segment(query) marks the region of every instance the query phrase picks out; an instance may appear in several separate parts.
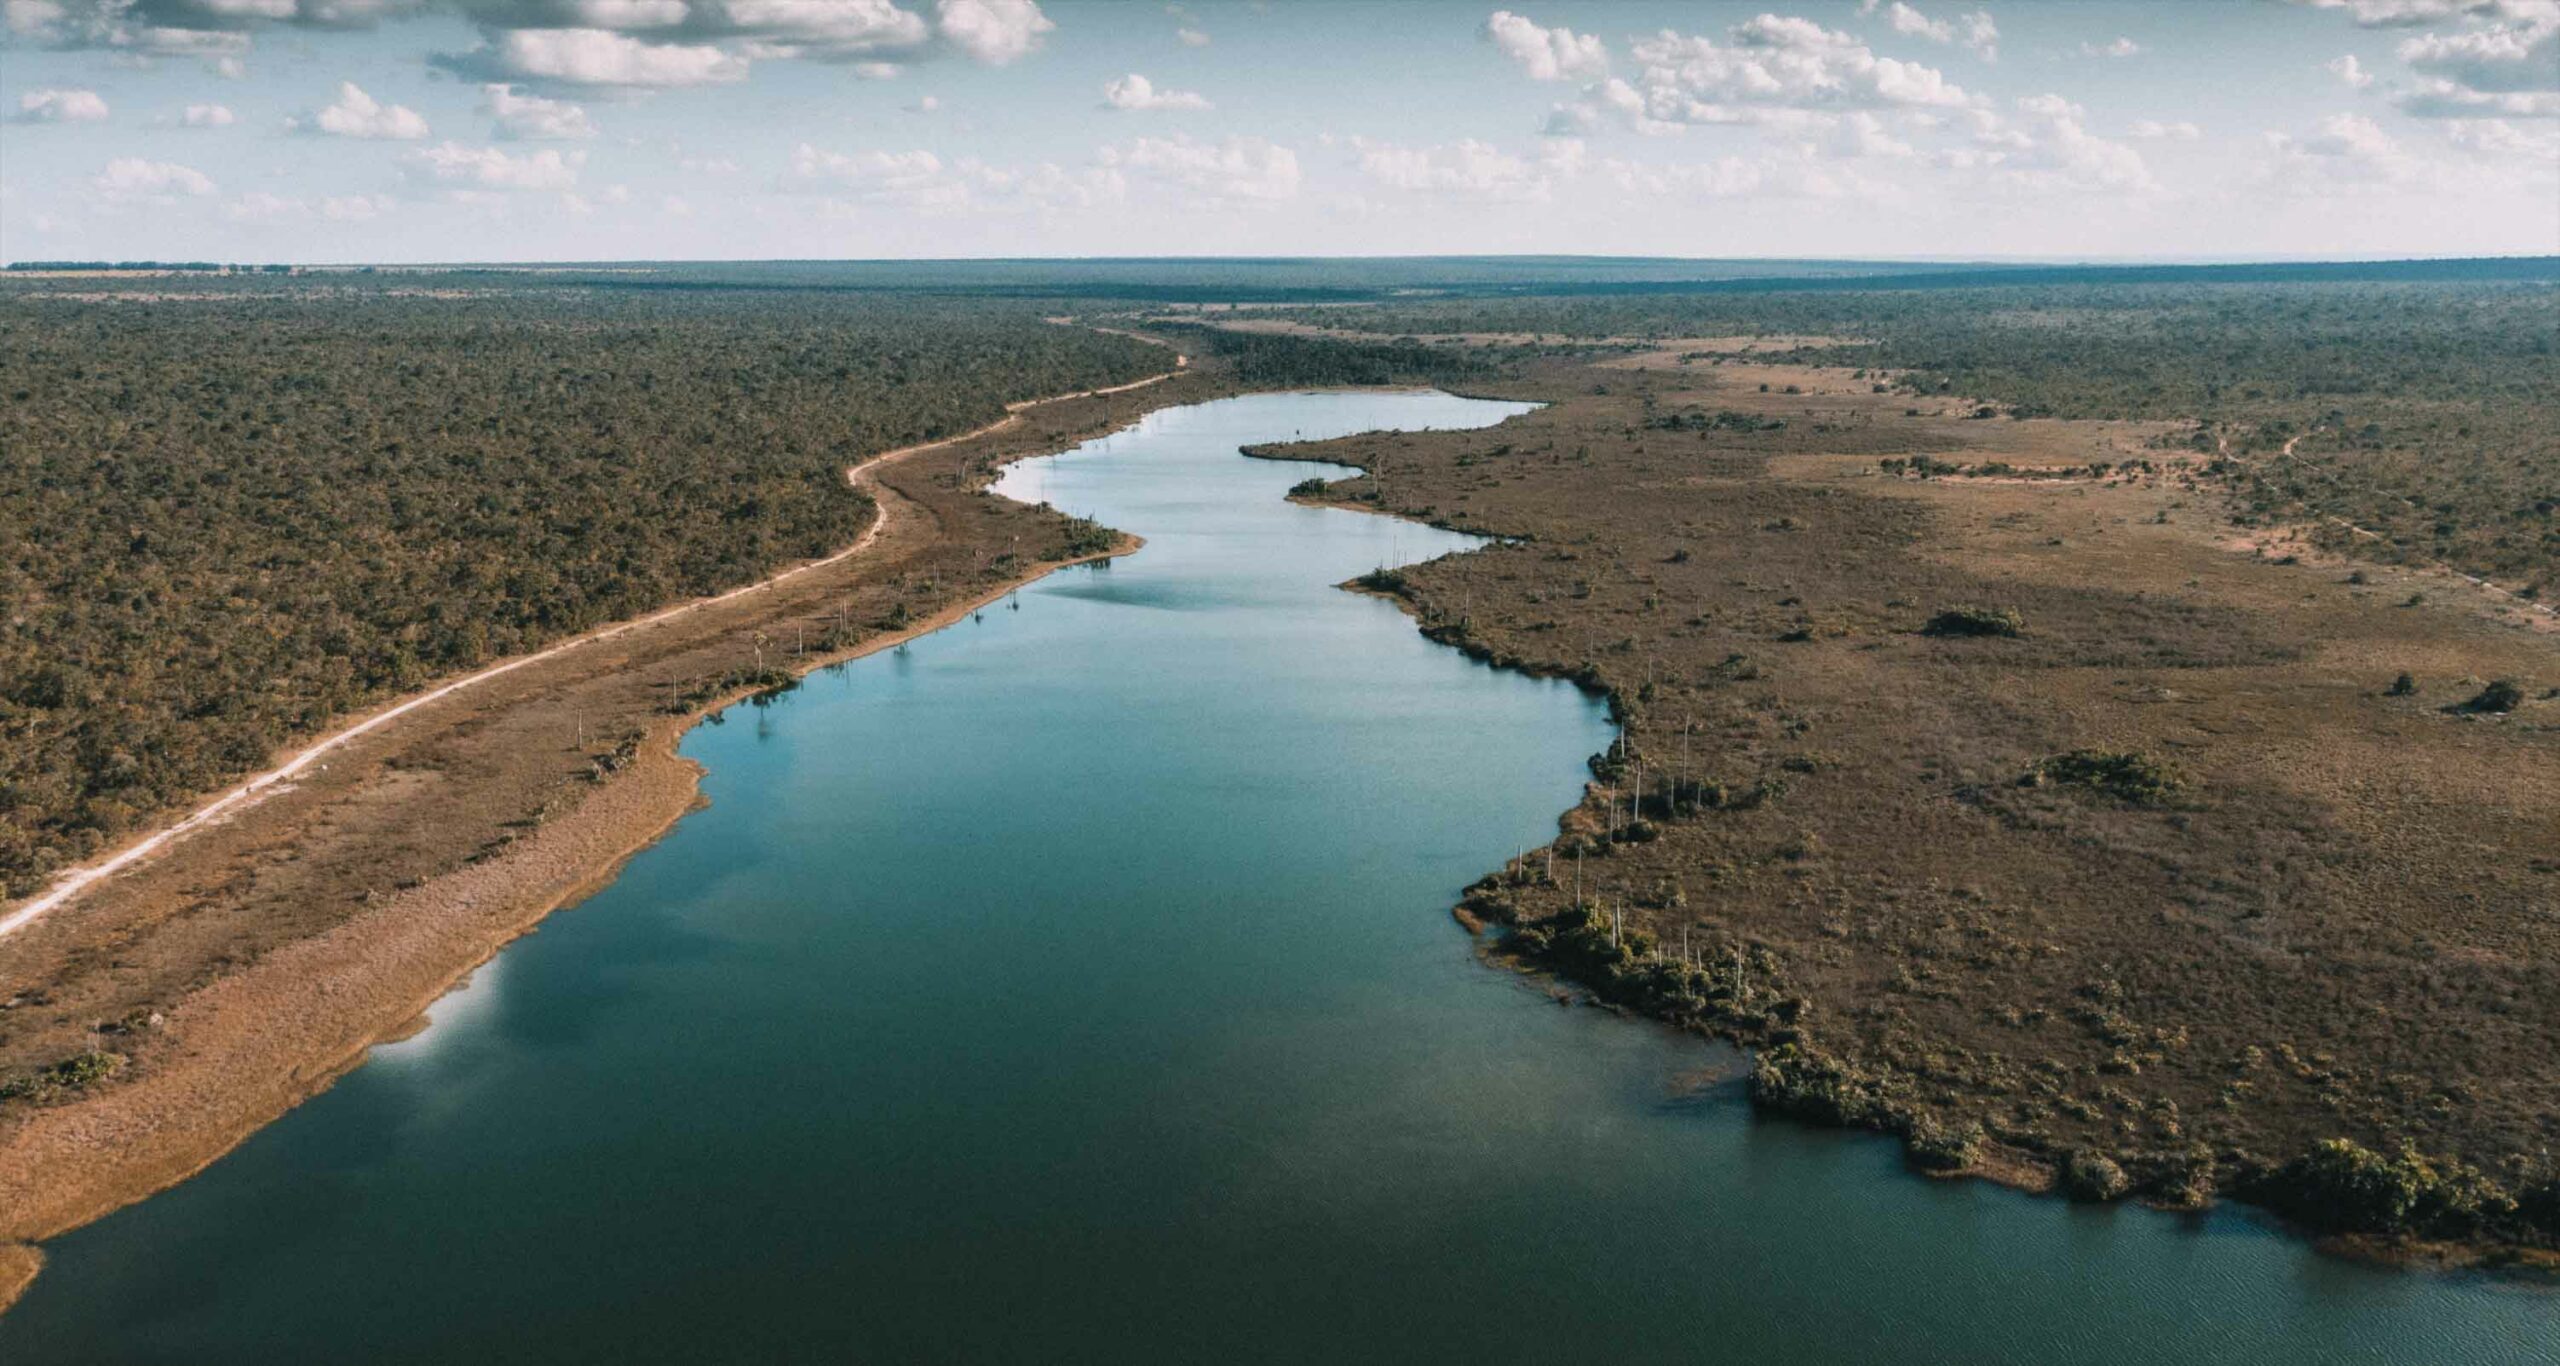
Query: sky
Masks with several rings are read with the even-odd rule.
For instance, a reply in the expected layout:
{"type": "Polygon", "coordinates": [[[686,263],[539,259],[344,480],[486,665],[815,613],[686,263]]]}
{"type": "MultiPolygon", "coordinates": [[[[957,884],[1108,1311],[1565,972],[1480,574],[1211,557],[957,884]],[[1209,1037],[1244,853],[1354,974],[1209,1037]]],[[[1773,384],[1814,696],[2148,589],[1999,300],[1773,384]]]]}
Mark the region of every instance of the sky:
{"type": "Polygon", "coordinates": [[[0,0],[0,258],[307,262],[1175,255],[1607,254],[1958,259],[2322,259],[2560,253],[2560,0],[1806,0],[1802,3],[1364,0],[0,0]]]}

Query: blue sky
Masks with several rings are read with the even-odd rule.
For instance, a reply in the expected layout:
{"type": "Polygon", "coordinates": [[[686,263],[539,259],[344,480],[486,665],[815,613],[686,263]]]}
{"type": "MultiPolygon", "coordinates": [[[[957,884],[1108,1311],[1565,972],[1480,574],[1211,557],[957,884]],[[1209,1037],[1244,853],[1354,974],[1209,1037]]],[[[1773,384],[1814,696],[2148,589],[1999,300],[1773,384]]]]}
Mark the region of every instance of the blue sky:
{"type": "Polygon", "coordinates": [[[0,0],[0,257],[362,261],[899,256],[1564,252],[1742,256],[2293,258],[2560,252],[2560,0],[2184,0],[2178,3],[1541,3],[930,0],[0,0]]]}

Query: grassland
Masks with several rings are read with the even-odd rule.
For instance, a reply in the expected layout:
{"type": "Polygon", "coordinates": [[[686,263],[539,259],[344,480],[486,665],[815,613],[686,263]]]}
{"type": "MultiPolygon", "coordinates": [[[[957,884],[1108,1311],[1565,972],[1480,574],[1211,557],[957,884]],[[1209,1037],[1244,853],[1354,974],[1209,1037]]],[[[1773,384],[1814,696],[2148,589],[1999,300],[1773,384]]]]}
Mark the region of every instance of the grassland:
{"type": "Polygon", "coordinates": [[[1689,342],[1528,362],[1486,390],[1556,402],[1490,432],[1362,438],[1277,452],[1363,465],[1369,476],[1303,493],[1514,538],[1374,584],[1404,598],[1432,636],[1501,664],[1574,677],[1609,695],[1626,729],[1554,844],[1471,888],[1464,914],[1511,928],[1503,950],[1580,982],[1600,998],[1756,1046],[1755,1095],[1773,1110],[1903,1134],[1917,1164],[2105,1199],[2254,1199],[2322,1232],[2527,1250],[2560,1246],[2549,1136],[2560,1128],[2560,747],[2560,650],[2510,603],[2446,588],[2442,575],[2242,553],[2199,453],[2196,422],[1984,417],[1975,398],[1865,366],[1816,367],[1689,342]],[[2497,679],[2515,681],[2511,711],[2479,706],[2497,679]],[[1978,473],[1921,479],[1913,465],[1978,473]]]}

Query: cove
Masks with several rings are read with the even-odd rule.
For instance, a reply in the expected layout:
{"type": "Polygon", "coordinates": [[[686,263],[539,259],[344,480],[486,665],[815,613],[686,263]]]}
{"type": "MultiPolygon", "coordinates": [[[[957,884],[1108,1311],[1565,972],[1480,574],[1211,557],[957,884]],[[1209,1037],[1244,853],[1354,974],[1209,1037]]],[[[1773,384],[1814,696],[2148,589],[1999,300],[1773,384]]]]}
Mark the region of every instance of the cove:
{"type": "Polygon", "coordinates": [[[691,734],[710,800],[606,890],[508,949],[402,1041],[187,1184],[67,1236],[0,1334],[5,1362],[1030,1361],[2534,1361],[2560,1355],[2560,1302],[2485,1278],[2389,1273],[2321,1257],[2249,1218],[2090,1209],[1905,1175],[1893,1144],[1753,1119],[1727,1050],[1549,997],[1479,960],[1446,913],[1463,883],[1549,836],[1611,732],[1599,705],[1566,685],[1497,672],[1424,640],[1393,606],[1330,585],[1472,542],[1389,519],[1286,503],[1308,467],[1241,458],[1245,443],[1497,422],[1522,408],[1421,392],[1254,396],[1160,411],[1130,430],[1012,470],[1001,487],[1146,536],[1136,556],[1054,576],[904,651],[859,660],[691,734]]]}

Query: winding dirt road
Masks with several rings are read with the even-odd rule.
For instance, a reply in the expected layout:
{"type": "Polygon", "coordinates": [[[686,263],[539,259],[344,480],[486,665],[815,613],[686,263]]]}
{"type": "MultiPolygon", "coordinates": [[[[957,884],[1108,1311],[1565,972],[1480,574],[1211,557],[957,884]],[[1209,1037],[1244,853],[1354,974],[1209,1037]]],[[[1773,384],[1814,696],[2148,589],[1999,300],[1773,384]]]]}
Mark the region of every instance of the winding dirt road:
{"type": "MultiPolygon", "coordinates": [[[[1012,402],[1004,417],[960,435],[881,452],[848,469],[847,481],[873,498],[878,511],[868,527],[845,549],[789,567],[767,578],[715,595],[682,602],[647,615],[605,626],[463,676],[383,708],[308,745],[274,767],[237,784],[176,821],[106,857],[62,872],[44,891],[0,918],[0,938],[6,937],[75,899],[84,891],[201,830],[251,807],[345,746],[417,710],[520,669],[772,587],[858,555],[873,545],[906,500],[876,482],[877,470],[899,460],[998,433],[1021,423],[1024,412],[1046,405],[1131,391],[1172,379],[1189,367],[1188,356],[1177,353],[1173,369],[1126,384],[1012,402]]],[[[1119,333],[1161,347],[1168,343],[1133,333],[1119,333]]]]}

